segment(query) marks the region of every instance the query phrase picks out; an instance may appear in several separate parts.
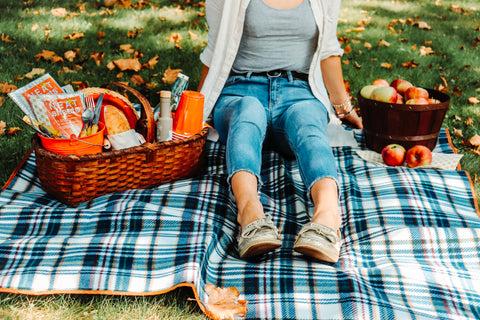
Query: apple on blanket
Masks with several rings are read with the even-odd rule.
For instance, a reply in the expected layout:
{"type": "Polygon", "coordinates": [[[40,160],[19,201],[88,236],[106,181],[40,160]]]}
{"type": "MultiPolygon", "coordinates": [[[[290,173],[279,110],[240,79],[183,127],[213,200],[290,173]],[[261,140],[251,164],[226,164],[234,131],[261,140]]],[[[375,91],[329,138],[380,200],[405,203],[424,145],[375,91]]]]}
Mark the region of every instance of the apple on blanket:
{"type": "Polygon", "coordinates": [[[364,160],[382,166],[390,166],[416,168],[434,168],[450,170],[456,170],[463,155],[459,154],[451,154],[431,152],[426,146],[416,145],[407,150],[402,146],[398,144],[390,144],[383,149],[381,154],[371,150],[356,150],[356,153],[364,160]]]}

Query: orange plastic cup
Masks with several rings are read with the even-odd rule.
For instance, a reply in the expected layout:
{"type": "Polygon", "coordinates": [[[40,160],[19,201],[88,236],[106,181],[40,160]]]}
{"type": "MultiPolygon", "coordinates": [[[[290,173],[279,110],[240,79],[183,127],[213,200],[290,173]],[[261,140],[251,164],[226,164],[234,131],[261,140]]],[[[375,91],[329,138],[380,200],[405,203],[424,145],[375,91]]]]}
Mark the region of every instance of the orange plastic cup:
{"type": "Polygon", "coordinates": [[[173,123],[173,131],[179,134],[189,136],[194,135],[200,132],[203,128],[203,114],[204,102],[205,98],[203,94],[196,91],[186,90],[182,92],[182,93],[177,110],[176,111],[173,123]]]}

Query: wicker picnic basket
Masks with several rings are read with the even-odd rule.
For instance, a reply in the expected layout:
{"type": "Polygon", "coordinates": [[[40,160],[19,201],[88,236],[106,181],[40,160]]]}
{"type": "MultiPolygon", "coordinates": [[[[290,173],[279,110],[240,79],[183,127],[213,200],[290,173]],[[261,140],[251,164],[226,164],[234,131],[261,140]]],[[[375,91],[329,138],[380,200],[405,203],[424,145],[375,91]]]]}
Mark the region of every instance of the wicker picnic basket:
{"type": "MultiPolygon", "coordinates": [[[[137,120],[145,125],[146,131],[144,135],[147,142],[139,146],[121,150],[116,150],[81,156],[69,155],[63,155],[51,152],[42,147],[41,141],[37,135],[33,138],[32,143],[35,153],[36,165],[42,189],[66,205],[75,207],[84,202],[106,194],[131,189],[140,189],[151,188],[167,182],[187,178],[197,174],[202,166],[204,150],[208,129],[204,128],[200,133],[185,139],[160,142],[155,142],[155,128],[152,108],[147,99],[139,92],[121,83],[110,83],[98,88],[89,88],[85,91],[86,95],[100,92],[119,96],[118,92],[106,88],[113,85],[121,88],[138,99],[141,103],[142,108],[141,117],[137,120]]],[[[128,99],[124,98],[131,108],[134,108],[128,99]]]]}

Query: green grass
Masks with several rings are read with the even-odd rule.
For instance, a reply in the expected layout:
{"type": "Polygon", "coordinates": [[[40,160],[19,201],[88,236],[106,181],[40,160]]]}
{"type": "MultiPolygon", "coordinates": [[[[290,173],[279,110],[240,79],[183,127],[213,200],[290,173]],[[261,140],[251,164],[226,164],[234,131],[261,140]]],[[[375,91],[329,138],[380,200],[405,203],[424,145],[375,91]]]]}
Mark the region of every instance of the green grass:
{"type": "MultiPolygon", "coordinates": [[[[62,1],[38,0],[13,1],[0,1],[0,31],[13,42],[0,41],[0,83],[9,83],[20,87],[32,81],[22,77],[34,68],[43,68],[61,84],[80,83],[96,86],[112,81],[124,81],[149,96],[153,106],[158,102],[158,91],[172,88],[161,81],[166,68],[181,69],[191,77],[190,88],[196,88],[200,78],[201,66],[198,56],[207,40],[207,25],[204,17],[198,14],[204,12],[203,7],[195,5],[198,1],[152,0],[142,8],[104,8],[101,1],[66,0],[62,1]],[[157,55],[160,59],[153,69],[144,68],[139,73],[154,89],[133,85],[129,80],[136,72],[107,69],[108,62],[133,56],[119,49],[121,44],[129,44],[143,54],[142,64],[157,55]],[[63,57],[64,52],[78,48],[79,54],[72,62],[54,63],[41,59],[37,61],[35,56],[45,50],[53,51],[63,57]],[[52,16],[50,9],[62,7],[79,15],[68,18],[52,16]],[[181,50],[165,39],[173,32],[180,33],[183,39],[180,43],[181,50]],[[105,54],[102,64],[98,67],[90,55],[100,52],[105,54]],[[84,37],[75,41],[63,38],[73,32],[84,33],[84,37]],[[69,73],[61,72],[65,66],[70,69],[81,67],[80,71],[69,73]],[[136,37],[128,37],[128,31],[139,33],[136,37]],[[100,30],[105,34],[105,38],[96,38],[100,30]],[[190,38],[189,31],[197,35],[196,39],[190,38]],[[80,10],[81,3],[85,3],[85,12],[80,10]]],[[[464,141],[480,132],[480,104],[470,104],[467,99],[480,94],[480,56],[478,47],[480,43],[480,7],[477,1],[461,1],[462,14],[450,9],[460,2],[443,0],[436,6],[435,1],[343,0],[338,37],[345,37],[353,52],[342,56],[344,76],[349,82],[353,96],[365,85],[378,78],[393,79],[404,78],[417,85],[432,88],[442,84],[442,77],[447,81],[451,103],[444,125],[451,132],[461,129],[463,137],[452,136],[454,145],[464,156],[461,162],[462,168],[469,172],[475,184],[476,192],[480,197],[480,158],[464,145],[464,141]],[[394,25],[395,34],[386,29],[393,19],[411,19],[425,22],[432,28],[426,31],[408,23],[394,25]],[[421,56],[419,49],[423,45],[431,47],[436,54],[421,56]],[[358,26],[361,20],[365,21],[365,30],[361,32],[346,32],[358,26]],[[413,60],[418,64],[418,68],[405,68],[401,64],[413,60]],[[386,40],[391,46],[377,46],[380,40],[386,40]],[[382,67],[381,63],[391,63],[390,69],[382,67]],[[465,123],[468,118],[472,119],[472,126],[465,123]],[[365,48],[365,43],[371,43],[371,49],[365,48]]],[[[163,319],[204,318],[194,302],[188,301],[189,291],[176,290],[158,297],[127,297],[62,295],[39,297],[5,294],[0,294],[0,315],[7,319],[52,319],[163,319]]],[[[16,117],[23,113],[6,95],[0,94],[5,99],[0,109],[0,121],[5,121],[8,127],[19,127],[23,129],[12,135],[0,135],[0,186],[4,183],[30,148],[30,139],[34,132],[16,117]]]]}
{"type": "Polygon", "coordinates": [[[119,319],[130,320],[134,319],[157,320],[207,319],[198,306],[196,302],[188,298],[193,298],[193,292],[188,288],[180,288],[166,294],[146,297],[83,295],[70,295],[66,294],[39,296],[30,296],[10,294],[0,294],[0,319],[7,320],[35,320],[39,319],[48,320],[108,320],[119,319]]]}

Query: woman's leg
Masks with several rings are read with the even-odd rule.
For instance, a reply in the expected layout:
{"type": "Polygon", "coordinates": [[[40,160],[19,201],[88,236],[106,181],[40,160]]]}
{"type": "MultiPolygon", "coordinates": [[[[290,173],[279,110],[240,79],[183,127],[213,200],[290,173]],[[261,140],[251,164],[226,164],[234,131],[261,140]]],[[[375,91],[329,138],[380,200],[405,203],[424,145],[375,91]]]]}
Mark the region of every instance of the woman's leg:
{"type": "Polygon", "coordinates": [[[264,107],[256,98],[250,97],[238,97],[221,97],[214,110],[214,125],[219,133],[220,140],[226,144],[226,157],[228,177],[238,209],[238,215],[237,220],[242,227],[244,227],[253,221],[259,219],[263,214],[263,209],[258,196],[258,188],[260,176],[261,162],[261,150],[266,131],[267,121],[264,107]]]}
{"type": "Polygon", "coordinates": [[[237,220],[241,227],[237,239],[240,258],[247,258],[261,255],[281,246],[281,242],[276,228],[269,217],[264,215],[263,208],[258,197],[258,192],[260,176],[262,144],[265,137],[267,126],[267,117],[266,112],[262,104],[258,99],[253,97],[223,96],[218,101],[214,110],[214,125],[219,133],[220,140],[226,143],[226,157],[229,180],[238,210],[237,220]]]}
{"type": "Polygon", "coordinates": [[[237,222],[243,227],[245,227],[252,222],[261,218],[263,214],[263,207],[258,196],[258,186],[257,177],[248,171],[238,171],[231,177],[231,185],[238,209],[237,222]]]}
{"type": "Polygon", "coordinates": [[[311,221],[304,226],[297,237],[294,247],[296,251],[315,258],[333,263],[338,260],[340,248],[339,230],[341,223],[341,218],[338,203],[338,186],[336,181],[337,171],[335,159],[327,138],[326,131],[328,120],[325,108],[317,101],[305,100],[293,105],[285,112],[280,123],[287,137],[289,143],[298,161],[302,177],[315,207],[311,221]]]}
{"type": "Polygon", "coordinates": [[[338,230],[341,225],[341,220],[338,202],[338,187],[336,181],[330,178],[322,178],[314,183],[310,190],[311,197],[315,207],[313,216],[311,221],[317,223],[324,225],[334,230],[338,230]]]}
{"type": "Polygon", "coordinates": [[[339,219],[338,194],[336,161],[334,157],[332,149],[328,141],[326,130],[328,123],[327,111],[317,100],[305,100],[295,104],[285,111],[280,122],[280,127],[287,139],[291,149],[297,159],[303,180],[308,190],[315,207],[312,221],[324,224],[336,230],[340,226],[339,219]]]}

